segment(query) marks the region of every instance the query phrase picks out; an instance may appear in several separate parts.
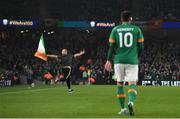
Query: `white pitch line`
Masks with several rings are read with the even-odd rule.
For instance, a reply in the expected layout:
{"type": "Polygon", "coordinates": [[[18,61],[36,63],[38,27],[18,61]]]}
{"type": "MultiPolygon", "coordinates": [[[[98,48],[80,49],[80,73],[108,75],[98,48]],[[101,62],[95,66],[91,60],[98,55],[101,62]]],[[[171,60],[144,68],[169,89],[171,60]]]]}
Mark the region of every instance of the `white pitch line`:
{"type": "Polygon", "coordinates": [[[47,90],[51,89],[60,88],[58,87],[55,87],[51,88],[47,88],[39,89],[35,89],[31,90],[31,88],[27,90],[23,90],[23,89],[19,91],[8,92],[0,93],[0,95],[11,94],[15,94],[13,93],[17,94],[16,93],[29,92],[35,92],[47,90]]]}

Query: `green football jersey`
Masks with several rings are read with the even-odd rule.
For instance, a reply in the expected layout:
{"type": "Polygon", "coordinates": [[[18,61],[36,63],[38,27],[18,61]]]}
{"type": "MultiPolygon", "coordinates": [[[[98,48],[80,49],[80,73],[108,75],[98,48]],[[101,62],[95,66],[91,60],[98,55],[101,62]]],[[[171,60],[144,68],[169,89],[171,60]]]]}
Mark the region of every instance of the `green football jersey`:
{"type": "Polygon", "coordinates": [[[139,62],[139,58],[141,53],[144,46],[143,44],[144,42],[144,38],[141,30],[138,26],[130,24],[131,23],[125,23],[120,25],[119,25],[113,28],[109,38],[110,48],[109,46],[108,56],[108,60],[112,60],[113,55],[114,53],[114,62],[115,64],[119,63],[124,64],[138,64],[139,62]]]}

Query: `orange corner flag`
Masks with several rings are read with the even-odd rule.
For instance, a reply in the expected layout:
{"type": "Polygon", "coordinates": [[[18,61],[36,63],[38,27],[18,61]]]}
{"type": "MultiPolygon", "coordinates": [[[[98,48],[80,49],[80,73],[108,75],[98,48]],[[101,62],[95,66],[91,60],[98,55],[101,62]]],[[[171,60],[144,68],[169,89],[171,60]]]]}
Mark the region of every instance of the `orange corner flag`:
{"type": "Polygon", "coordinates": [[[46,54],[44,43],[44,38],[42,34],[41,36],[38,47],[37,51],[34,55],[34,56],[39,58],[45,61],[47,61],[47,57],[48,58],[46,54]]]}

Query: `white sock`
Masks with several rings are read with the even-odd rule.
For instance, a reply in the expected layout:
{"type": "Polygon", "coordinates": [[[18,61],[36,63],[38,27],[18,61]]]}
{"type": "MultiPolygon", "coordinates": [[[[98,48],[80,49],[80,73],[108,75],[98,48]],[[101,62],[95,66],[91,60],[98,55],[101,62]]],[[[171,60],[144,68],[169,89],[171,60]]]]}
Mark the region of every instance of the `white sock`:
{"type": "Polygon", "coordinates": [[[126,109],[127,108],[123,108],[122,110],[121,108],[121,111],[125,111],[126,109]]]}

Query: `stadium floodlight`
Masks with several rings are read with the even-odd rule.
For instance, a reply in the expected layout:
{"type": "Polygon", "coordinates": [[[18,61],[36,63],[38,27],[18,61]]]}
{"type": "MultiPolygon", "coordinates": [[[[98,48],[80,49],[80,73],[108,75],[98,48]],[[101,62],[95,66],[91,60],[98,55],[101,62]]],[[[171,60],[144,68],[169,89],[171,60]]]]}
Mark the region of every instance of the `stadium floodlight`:
{"type": "Polygon", "coordinates": [[[20,30],[20,33],[24,33],[23,29],[21,32],[20,30]]]}
{"type": "Polygon", "coordinates": [[[8,25],[8,20],[7,19],[3,19],[3,25],[8,25]]]}
{"type": "Polygon", "coordinates": [[[52,34],[56,32],[52,31],[50,33],[52,34]]]}
{"type": "Polygon", "coordinates": [[[96,25],[95,21],[91,21],[90,23],[91,27],[95,27],[95,23],[96,25]]]}

